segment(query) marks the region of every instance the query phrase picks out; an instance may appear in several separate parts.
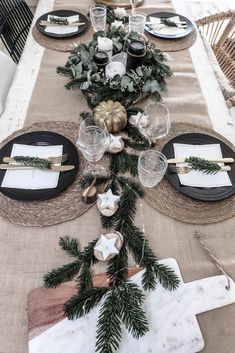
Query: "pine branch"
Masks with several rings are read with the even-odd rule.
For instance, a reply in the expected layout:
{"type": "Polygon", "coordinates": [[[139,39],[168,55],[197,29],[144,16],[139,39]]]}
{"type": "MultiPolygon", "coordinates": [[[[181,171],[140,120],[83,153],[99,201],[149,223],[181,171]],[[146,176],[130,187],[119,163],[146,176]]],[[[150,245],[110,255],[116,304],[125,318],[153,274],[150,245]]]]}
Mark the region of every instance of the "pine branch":
{"type": "Polygon", "coordinates": [[[119,348],[119,346],[121,339],[121,320],[120,315],[121,307],[120,302],[118,296],[118,290],[113,289],[108,292],[104,301],[100,309],[100,312],[97,324],[96,343],[96,352],[103,353],[112,353],[119,348]]]}
{"type": "Polygon", "coordinates": [[[62,25],[66,26],[70,23],[69,22],[67,18],[59,17],[50,17],[49,21],[54,24],[62,25]]]}
{"type": "Polygon", "coordinates": [[[209,162],[209,161],[199,157],[190,157],[184,160],[187,162],[191,168],[197,171],[202,171],[203,173],[210,174],[216,174],[221,168],[217,163],[209,162]]]}
{"type": "Polygon", "coordinates": [[[87,263],[90,267],[91,266],[96,263],[97,263],[97,259],[94,256],[94,248],[99,238],[96,238],[87,245],[80,254],[80,260],[87,263]]]}
{"type": "Polygon", "coordinates": [[[60,284],[73,280],[75,276],[77,276],[80,270],[82,264],[79,260],[74,262],[70,263],[63,266],[59,268],[53,270],[44,276],[44,286],[48,288],[55,288],[59,286],[60,284]]]}
{"type": "Polygon", "coordinates": [[[127,123],[126,128],[125,126],[124,130],[127,134],[133,141],[141,143],[145,145],[147,149],[149,147],[149,143],[147,139],[142,135],[138,128],[133,125],[132,125],[129,123],[127,123]]]}
{"type": "Polygon", "coordinates": [[[121,314],[122,320],[127,330],[131,333],[133,337],[138,339],[144,335],[148,332],[148,322],[144,310],[142,309],[142,305],[144,300],[144,296],[140,288],[136,284],[132,283],[124,283],[119,289],[119,294],[121,305],[121,314]]]}
{"type": "Polygon", "coordinates": [[[143,189],[139,183],[129,178],[122,176],[118,176],[117,179],[119,183],[122,187],[123,188],[127,187],[128,189],[134,193],[136,197],[143,198],[144,194],[144,190],[143,189]]]}
{"type": "Polygon", "coordinates": [[[63,251],[64,249],[65,253],[66,251],[68,255],[79,258],[80,256],[80,252],[78,249],[78,244],[77,239],[73,238],[70,239],[69,237],[60,237],[59,241],[59,245],[63,251]]]}
{"type": "Polygon", "coordinates": [[[87,290],[93,288],[93,281],[92,277],[91,268],[90,264],[86,262],[84,262],[81,267],[80,274],[78,279],[79,285],[79,291],[82,292],[85,290],[87,290]]]}
{"type": "Polygon", "coordinates": [[[50,161],[46,159],[42,158],[25,156],[16,156],[12,158],[19,164],[24,166],[28,166],[33,167],[40,170],[50,170],[52,167],[53,163],[50,161]]]}
{"type": "Polygon", "coordinates": [[[110,281],[110,286],[118,286],[127,280],[128,276],[128,254],[125,245],[124,243],[118,255],[113,258],[109,260],[108,265],[107,273],[110,281]]]}
{"type": "Polygon", "coordinates": [[[120,172],[118,173],[123,173],[123,174],[130,171],[131,175],[136,176],[138,173],[137,168],[138,160],[138,156],[129,154],[125,151],[122,151],[122,152],[115,155],[114,156],[114,162],[116,165],[116,169],[120,172]]]}
{"type": "Polygon", "coordinates": [[[177,27],[177,24],[175,22],[170,20],[171,19],[165,18],[161,18],[160,23],[166,25],[164,26],[173,27],[177,27]]]}
{"type": "Polygon", "coordinates": [[[73,78],[73,74],[71,69],[72,68],[68,67],[64,66],[66,67],[57,67],[57,71],[56,69],[57,74],[59,74],[60,75],[68,78],[71,79],[73,78]]]}
{"type": "Polygon", "coordinates": [[[132,140],[127,138],[123,138],[123,140],[125,144],[125,146],[133,149],[138,151],[142,151],[146,149],[146,147],[145,143],[142,143],[135,141],[132,140]]]}
{"type": "MultiPolygon", "coordinates": [[[[92,183],[94,179],[94,175],[90,174],[92,173],[88,173],[83,175],[82,174],[81,180],[80,178],[79,184],[83,190],[84,189],[87,188],[92,183]]],[[[108,182],[110,178],[110,176],[96,175],[96,181],[95,185],[98,186],[102,185],[103,184],[108,182]]]]}
{"type": "Polygon", "coordinates": [[[103,287],[98,288],[94,288],[88,289],[81,292],[82,291],[80,291],[69,299],[64,305],[64,310],[67,317],[71,320],[79,318],[89,313],[91,309],[92,309],[97,305],[98,305],[102,298],[108,291],[110,289],[103,287]]]}

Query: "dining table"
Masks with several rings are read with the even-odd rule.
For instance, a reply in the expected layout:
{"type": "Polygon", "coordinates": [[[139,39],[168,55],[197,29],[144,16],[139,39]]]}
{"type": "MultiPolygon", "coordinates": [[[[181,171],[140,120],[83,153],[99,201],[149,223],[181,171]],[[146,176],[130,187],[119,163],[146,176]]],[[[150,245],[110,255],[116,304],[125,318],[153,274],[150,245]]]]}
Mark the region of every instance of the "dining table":
{"type": "MultiPolygon", "coordinates": [[[[26,353],[28,348],[27,295],[32,289],[43,286],[43,276],[53,268],[59,267],[68,261],[68,256],[62,252],[58,245],[59,238],[67,235],[78,239],[81,249],[103,231],[97,207],[93,206],[79,217],[49,226],[25,226],[13,223],[3,217],[0,218],[0,267],[1,271],[0,282],[0,353],[26,353]]],[[[32,35],[32,29],[38,16],[54,9],[76,9],[87,14],[89,6],[93,4],[93,0],[82,1],[76,0],[40,0],[37,8],[32,26],[20,61],[17,69],[16,76],[9,94],[5,110],[0,118],[0,137],[1,141],[18,129],[25,128],[35,123],[58,122],[72,122],[77,123],[81,112],[90,110],[81,91],[68,91],[63,87],[67,79],[56,74],[56,68],[65,64],[69,53],[44,48],[37,43],[32,35]]],[[[231,278],[235,281],[235,217],[216,221],[216,214],[213,223],[199,224],[181,221],[158,210],[143,199],[143,213],[147,239],[159,260],[173,258],[177,260],[185,283],[221,274],[195,237],[195,232],[200,231],[231,278]]],[[[229,140],[231,144],[235,144],[235,129],[201,39],[198,32],[197,40],[191,48],[168,53],[170,66],[174,76],[168,80],[167,91],[163,93],[163,101],[168,106],[172,123],[195,124],[202,128],[215,130],[229,140]]],[[[197,317],[205,342],[204,353],[230,353],[234,351],[235,341],[234,329],[235,317],[235,304],[201,314],[197,317]]],[[[176,12],[186,15],[193,20],[185,1],[181,0],[145,0],[143,7],[155,7],[159,10],[175,8],[176,12]]],[[[99,262],[93,269],[94,274],[105,272],[105,266],[99,262]]],[[[142,226],[141,208],[137,206],[136,226],[142,226]]],[[[30,215],[40,223],[40,214],[30,215]]],[[[134,263],[130,258],[130,266],[134,263]]],[[[146,101],[139,103],[144,106],[146,101]]]]}

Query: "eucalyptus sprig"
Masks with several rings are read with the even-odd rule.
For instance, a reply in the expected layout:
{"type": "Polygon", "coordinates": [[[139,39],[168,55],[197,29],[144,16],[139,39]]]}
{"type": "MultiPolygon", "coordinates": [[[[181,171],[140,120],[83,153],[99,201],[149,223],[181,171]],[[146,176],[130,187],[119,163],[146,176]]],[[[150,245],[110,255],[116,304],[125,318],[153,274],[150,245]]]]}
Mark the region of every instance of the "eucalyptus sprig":
{"type": "Polygon", "coordinates": [[[53,164],[52,162],[46,159],[42,158],[25,156],[17,156],[13,157],[14,161],[18,163],[19,165],[26,166],[34,167],[34,168],[42,170],[49,170],[52,168],[53,164]]]}
{"type": "Polygon", "coordinates": [[[216,174],[219,170],[220,172],[221,168],[219,164],[215,163],[199,157],[190,157],[185,159],[185,163],[186,161],[192,169],[196,171],[202,171],[203,173],[210,174],[216,174]]]}

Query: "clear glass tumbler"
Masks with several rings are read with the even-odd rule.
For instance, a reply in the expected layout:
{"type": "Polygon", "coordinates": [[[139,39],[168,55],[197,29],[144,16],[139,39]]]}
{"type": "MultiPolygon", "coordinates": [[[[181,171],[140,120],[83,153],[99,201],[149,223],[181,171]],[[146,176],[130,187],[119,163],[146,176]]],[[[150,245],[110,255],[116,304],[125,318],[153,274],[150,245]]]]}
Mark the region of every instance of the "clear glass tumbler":
{"type": "Polygon", "coordinates": [[[143,186],[148,187],[150,188],[155,186],[158,185],[164,176],[167,168],[167,160],[165,156],[161,153],[155,150],[148,150],[141,153],[138,159],[138,173],[140,181],[141,182],[143,186]]]}
{"type": "Polygon", "coordinates": [[[131,32],[135,32],[139,34],[140,34],[144,33],[145,27],[146,18],[146,14],[141,12],[134,12],[136,13],[131,13],[129,16],[129,31],[131,32]]]}
{"type": "Polygon", "coordinates": [[[90,7],[90,17],[92,26],[94,31],[96,32],[100,31],[104,31],[106,30],[106,26],[107,10],[105,6],[99,5],[100,6],[96,6],[90,7]]]}
{"type": "Polygon", "coordinates": [[[147,124],[145,126],[141,125],[141,120],[139,121],[139,125],[138,127],[142,134],[148,139],[151,144],[155,144],[157,140],[162,138],[166,136],[169,132],[171,124],[170,119],[169,111],[168,109],[164,104],[160,103],[151,103],[145,107],[145,109],[144,113],[146,117],[147,124]]]}

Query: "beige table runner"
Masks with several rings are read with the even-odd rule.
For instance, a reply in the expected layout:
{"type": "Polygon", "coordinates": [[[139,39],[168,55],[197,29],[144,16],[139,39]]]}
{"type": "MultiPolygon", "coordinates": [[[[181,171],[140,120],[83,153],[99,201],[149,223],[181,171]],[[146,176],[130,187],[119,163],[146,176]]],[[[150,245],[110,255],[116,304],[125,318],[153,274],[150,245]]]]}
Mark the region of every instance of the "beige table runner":
{"type": "MultiPolygon", "coordinates": [[[[1,270],[0,283],[1,292],[0,297],[0,353],[27,353],[27,320],[26,305],[27,295],[30,290],[43,284],[43,275],[51,269],[69,261],[68,257],[58,249],[58,240],[60,236],[69,235],[78,238],[82,247],[101,233],[98,210],[94,207],[81,217],[66,223],[41,229],[15,226],[2,219],[0,221],[0,266],[1,270]]],[[[207,242],[215,252],[218,258],[224,265],[228,273],[235,279],[235,240],[233,219],[216,224],[204,226],[195,226],[177,221],[162,214],[144,203],[144,210],[145,226],[148,239],[159,259],[174,257],[178,262],[185,282],[194,280],[219,273],[192,235],[196,229],[201,229],[206,235],[207,242]]],[[[47,120],[66,120],[77,121],[80,112],[87,109],[86,101],[80,92],[68,92],[62,88],[66,80],[56,75],[55,68],[66,61],[67,54],[45,50],[39,74],[28,111],[26,124],[47,120]]],[[[194,69],[188,51],[171,54],[172,59],[170,63],[174,72],[174,77],[170,80],[168,91],[165,95],[165,100],[170,109],[172,121],[187,121],[206,126],[210,125],[206,107],[194,69]]],[[[235,345],[234,325],[235,319],[235,305],[198,316],[206,345],[203,353],[232,353],[235,345]]],[[[58,7],[66,8],[77,3],[78,7],[85,10],[92,1],[82,2],[78,0],[57,0],[58,7]]],[[[99,265],[94,268],[94,273],[102,272],[104,268],[99,265]]],[[[140,226],[142,221],[138,210],[136,224],[140,226]]],[[[161,0],[157,5],[165,6],[170,2],[161,0]]],[[[156,5],[156,1],[147,1],[148,5],[156,5]]]]}

